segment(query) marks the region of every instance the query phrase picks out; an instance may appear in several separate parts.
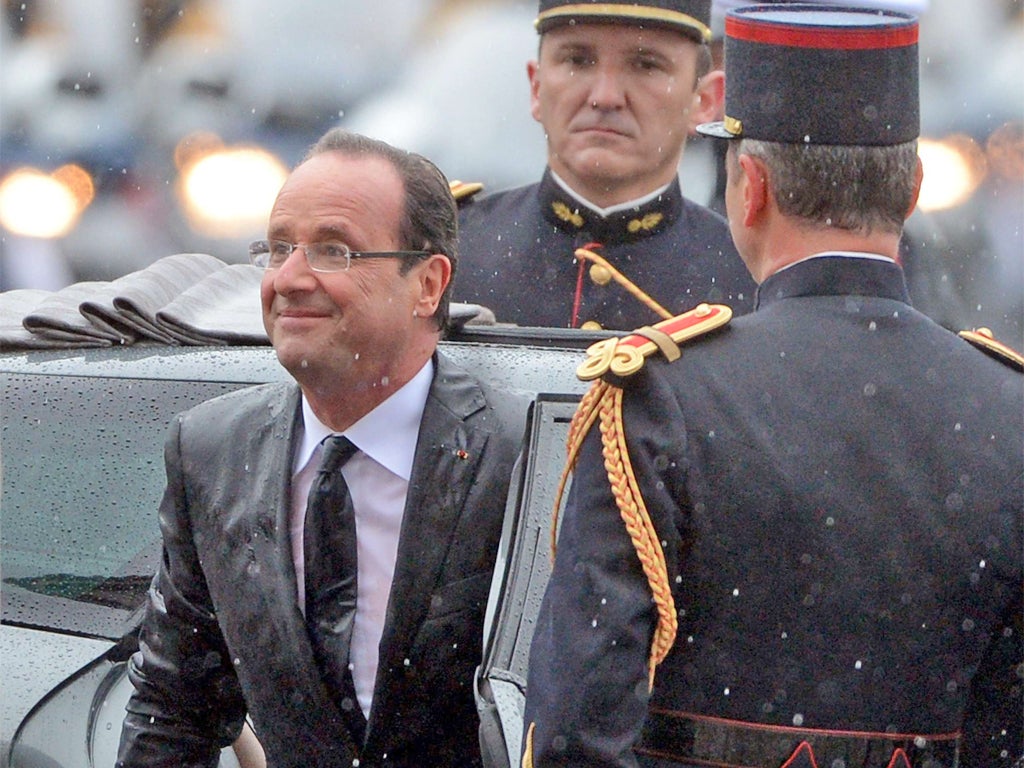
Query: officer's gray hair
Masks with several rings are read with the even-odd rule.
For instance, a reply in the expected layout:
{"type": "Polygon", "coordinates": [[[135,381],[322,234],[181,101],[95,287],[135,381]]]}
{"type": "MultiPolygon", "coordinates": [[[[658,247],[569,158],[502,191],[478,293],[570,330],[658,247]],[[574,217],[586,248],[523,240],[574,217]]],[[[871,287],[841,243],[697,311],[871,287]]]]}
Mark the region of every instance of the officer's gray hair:
{"type": "Polygon", "coordinates": [[[780,212],[819,224],[852,231],[900,232],[913,200],[917,159],[917,141],[891,146],[849,146],[777,143],[742,138],[728,161],[734,163],[741,153],[761,159],[767,168],[780,212]]]}
{"type": "MultiPolygon", "coordinates": [[[[397,148],[385,142],[335,127],[323,135],[308,151],[304,160],[329,152],[339,152],[346,155],[378,157],[390,163],[403,181],[405,193],[404,214],[399,233],[402,249],[423,250],[447,256],[451,262],[452,279],[442,296],[434,316],[440,330],[445,330],[448,324],[450,296],[457,265],[458,212],[448,181],[436,165],[421,155],[397,148]]],[[[403,274],[412,269],[416,261],[403,261],[401,267],[403,274]]]]}

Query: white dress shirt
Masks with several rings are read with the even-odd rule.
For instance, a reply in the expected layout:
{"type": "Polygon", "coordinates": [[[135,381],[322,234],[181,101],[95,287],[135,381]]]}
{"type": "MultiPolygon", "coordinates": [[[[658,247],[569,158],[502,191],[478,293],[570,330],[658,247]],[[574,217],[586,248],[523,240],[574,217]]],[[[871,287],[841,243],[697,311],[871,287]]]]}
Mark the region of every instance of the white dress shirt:
{"type": "MultiPolygon", "coordinates": [[[[357,603],[350,655],[356,694],[363,713],[368,719],[372,702],[379,649],[396,562],[398,542],[420,424],[433,375],[433,362],[429,360],[414,378],[343,433],[360,450],[343,467],[342,472],[351,496],[355,513],[357,537],[357,603]]],[[[304,520],[308,494],[321,460],[321,442],[333,432],[317,419],[303,394],[302,401],[303,431],[293,462],[290,526],[293,559],[297,578],[299,606],[304,609],[304,520]]]]}

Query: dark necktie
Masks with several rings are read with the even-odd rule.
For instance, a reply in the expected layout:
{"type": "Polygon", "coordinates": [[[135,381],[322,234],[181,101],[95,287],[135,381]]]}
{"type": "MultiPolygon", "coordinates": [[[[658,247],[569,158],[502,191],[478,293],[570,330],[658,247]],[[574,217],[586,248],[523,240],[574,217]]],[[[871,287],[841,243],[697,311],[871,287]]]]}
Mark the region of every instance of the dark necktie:
{"type": "Polygon", "coordinates": [[[323,679],[360,741],[365,722],[355,694],[349,666],[349,653],[356,608],[357,588],[357,549],[354,511],[349,491],[340,468],[359,450],[345,436],[330,436],[323,442],[323,461],[309,493],[304,528],[306,619],[316,661],[323,679]]]}

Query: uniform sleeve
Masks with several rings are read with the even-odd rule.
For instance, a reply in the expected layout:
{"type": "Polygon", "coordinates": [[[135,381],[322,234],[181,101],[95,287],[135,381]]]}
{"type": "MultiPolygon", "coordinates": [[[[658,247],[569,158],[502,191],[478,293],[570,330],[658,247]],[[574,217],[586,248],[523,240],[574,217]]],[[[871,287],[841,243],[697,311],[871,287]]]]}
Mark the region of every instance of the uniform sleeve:
{"type": "Polygon", "coordinates": [[[168,481],[160,509],[163,550],[161,564],[149,590],[138,651],[129,662],[129,676],[136,689],[127,706],[117,764],[118,768],[217,766],[220,749],[237,739],[244,721],[246,707],[215,617],[193,540],[185,482],[180,468],[180,421],[176,423],[164,449],[168,481]]]}
{"type": "MultiPolygon", "coordinates": [[[[553,571],[542,605],[531,648],[526,701],[524,745],[532,739],[533,766],[631,767],[638,765],[633,750],[640,738],[650,700],[648,666],[657,615],[648,581],[612,494],[602,452],[600,430],[595,423],[581,447],[563,519],[553,571]]],[[[684,443],[681,416],[670,393],[643,374],[626,391],[623,419],[632,465],[663,548],[670,574],[677,568],[680,540],[675,527],[681,490],[678,474],[684,443]]]]}

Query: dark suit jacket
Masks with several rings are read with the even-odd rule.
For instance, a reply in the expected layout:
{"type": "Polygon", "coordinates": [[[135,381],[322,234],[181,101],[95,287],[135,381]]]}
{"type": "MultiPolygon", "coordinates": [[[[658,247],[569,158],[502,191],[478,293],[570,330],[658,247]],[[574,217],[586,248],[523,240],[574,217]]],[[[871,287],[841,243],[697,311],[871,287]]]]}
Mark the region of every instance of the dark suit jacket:
{"type": "Polygon", "coordinates": [[[482,623],[512,466],[520,445],[526,408],[523,399],[489,390],[439,354],[420,430],[403,523],[365,744],[358,747],[318,674],[296,592],[288,526],[291,461],[301,416],[299,388],[292,384],[271,384],[238,391],[204,403],[178,418],[166,446],[168,484],[159,514],[165,552],[152,587],[141,637],[141,650],[132,658],[130,675],[137,689],[129,705],[118,763],[124,766],[216,765],[218,748],[233,741],[248,711],[271,766],[351,768],[357,756],[361,766],[477,766],[480,759],[471,679],[481,654],[482,623]]]}
{"type": "Polygon", "coordinates": [[[541,182],[471,200],[460,208],[459,237],[460,267],[453,286],[453,297],[460,301],[481,304],[492,309],[498,321],[530,326],[569,327],[578,288],[579,292],[578,323],[597,322],[605,329],[630,330],[662,319],[614,280],[605,284],[594,283],[587,268],[581,272],[574,255],[576,248],[588,245],[671,313],[685,312],[703,301],[729,304],[736,316],[751,311],[756,286],[733,244],[727,222],[721,216],[683,197],[678,178],[659,196],[638,208],[621,211],[602,218],[566,194],[546,170],[541,182]]]}
{"type": "Polygon", "coordinates": [[[1024,378],[909,307],[899,268],[888,262],[823,256],[774,274],[760,286],[758,310],[686,346],[676,363],[652,358],[638,374],[623,381],[623,422],[632,465],[663,549],[678,618],[678,634],[648,696],[646,667],[655,617],[650,590],[611,493],[596,425],[587,435],[562,523],[557,555],[531,650],[525,721],[535,721],[536,766],[636,766],[636,755],[678,758],[672,765],[782,765],[803,738],[813,743],[819,766],[838,764],[885,768],[896,746],[904,746],[914,765],[951,765],[949,740],[960,731],[973,675],[1005,635],[1020,647],[1013,619],[1021,611],[1024,482],[1024,378]],[[893,733],[892,741],[832,743],[828,732],[893,733]]]}

